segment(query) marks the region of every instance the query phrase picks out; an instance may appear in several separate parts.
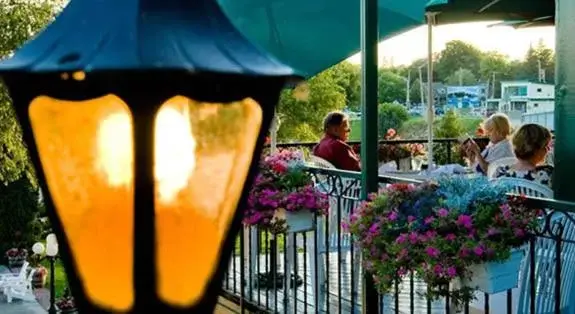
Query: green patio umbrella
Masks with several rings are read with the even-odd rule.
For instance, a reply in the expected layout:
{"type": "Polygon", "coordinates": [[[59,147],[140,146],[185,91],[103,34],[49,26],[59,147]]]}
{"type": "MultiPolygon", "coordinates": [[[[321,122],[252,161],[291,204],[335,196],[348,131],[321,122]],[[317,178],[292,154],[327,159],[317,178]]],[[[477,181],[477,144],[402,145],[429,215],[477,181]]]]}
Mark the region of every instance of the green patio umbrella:
{"type": "Polygon", "coordinates": [[[555,23],[555,16],[544,16],[539,18],[529,20],[525,19],[526,20],[515,20],[505,21],[489,25],[489,27],[508,26],[518,29],[532,27],[553,26],[555,23]]]}
{"type": "MultiPolygon", "coordinates": [[[[511,21],[531,21],[555,15],[555,0],[430,0],[426,6],[426,11],[430,13],[435,13],[435,25],[480,21],[494,21],[498,20],[511,21]]],[[[516,23],[511,26],[522,25],[526,23],[516,23]]]]}
{"type": "MultiPolygon", "coordinates": [[[[313,76],[359,51],[360,45],[360,1],[353,0],[217,0],[234,25],[250,39],[281,60],[307,76],[313,76]]],[[[427,0],[379,0],[379,38],[384,39],[408,30],[424,23],[424,11],[427,0]]]]}

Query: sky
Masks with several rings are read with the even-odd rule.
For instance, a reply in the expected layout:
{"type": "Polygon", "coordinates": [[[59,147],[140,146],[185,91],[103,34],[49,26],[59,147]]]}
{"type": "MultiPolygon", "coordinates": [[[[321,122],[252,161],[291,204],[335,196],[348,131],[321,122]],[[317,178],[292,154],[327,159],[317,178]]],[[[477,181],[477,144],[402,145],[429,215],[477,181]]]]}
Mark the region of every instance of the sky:
{"type": "MultiPolygon", "coordinates": [[[[531,43],[535,45],[541,40],[551,48],[555,48],[555,27],[539,27],[516,30],[510,27],[488,27],[498,22],[481,22],[477,23],[467,23],[452,25],[436,26],[433,31],[433,51],[437,52],[443,49],[446,43],[452,40],[462,40],[473,44],[485,52],[494,50],[507,55],[513,59],[522,59],[531,43]]],[[[379,43],[379,65],[401,65],[408,64],[417,59],[427,57],[427,26],[422,26],[379,43]]],[[[360,57],[358,53],[348,60],[354,63],[360,63],[360,57]]]]}

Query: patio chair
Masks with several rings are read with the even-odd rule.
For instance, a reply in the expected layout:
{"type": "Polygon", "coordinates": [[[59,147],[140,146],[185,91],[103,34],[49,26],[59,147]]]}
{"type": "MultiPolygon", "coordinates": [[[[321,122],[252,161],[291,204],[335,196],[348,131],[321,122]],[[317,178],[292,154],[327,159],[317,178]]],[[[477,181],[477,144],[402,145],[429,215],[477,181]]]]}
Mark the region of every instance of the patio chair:
{"type": "Polygon", "coordinates": [[[496,178],[498,182],[504,182],[505,184],[509,184],[512,188],[511,192],[518,194],[522,194],[527,196],[543,198],[548,198],[552,199],[554,196],[553,190],[546,186],[536,182],[524,179],[519,178],[507,177],[496,178]]]}
{"type": "MultiPolygon", "coordinates": [[[[535,258],[535,265],[534,269],[535,275],[535,313],[548,314],[555,313],[555,304],[557,296],[555,290],[557,270],[556,263],[556,239],[541,237],[537,237],[534,250],[535,258]]],[[[571,242],[563,242],[561,248],[560,298],[559,298],[561,314],[570,314],[575,313],[575,243],[571,242]]],[[[526,262],[523,267],[524,271],[520,273],[519,284],[520,288],[517,309],[517,314],[530,312],[530,303],[531,299],[530,290],[530,278],[532,270],[526,262]]],[[[575,241],[575,220],[572,214],[557,213],[551,220],[551,234],[559,234],[559,227],[563,226],[562,240],[571,241],[575,241]]],[[[528,249],[525,261],[529,261],[531,252],[528,249]]]]}
{"type": "Polygon", "coordinates": [[[1,289],[6,285],[12,282],[25,280],[26,276],[27,272],[28,274],[29,262],[25,261],[24,261],[19,272],[15,274],[11,272],[10,273],[0,274],[0,289],[1,289]]]}
{"type": "MultiPolygon", "coordinates": [[[[329,215],[318,219],[317,226],[317,256],[314,256],[316,243],[313,236],[307,236],[307,253],[308,265],[315,265],[315,258],[318,258],[317,269],[310,267],[310,273],[312,289],[316,288],[316,278],[318,291],[314,291],[314,300],[317,307],[323,306],[329,291],[329,286],[327,280],[327,254],[340,251],[339,260],[329,259],[330,267],[341,267],[342,272],[353,271],[353,282],[350,282],[351,294],[356,296],[355,300],[358,301],[358,295],[360,279],[360,249],[354,246],[353,265],[351,261],[351,251],[353,240],[350,234],[341,229],[341,222],[349,219],[352,212],[359,204],[361,185],[359,180],[343,177],[341,181],[333,182],[327,182],[318,178],[321,182],[316,182],[316,186],[330,195],[330,208],[329,215]]],[[[314,156],[317,167],[334,168],[329,162],[314,156]]]]}
{"type": "Polygon", "coordinates": [[[31,269],[27,277],[23,280],[18,280],[12,281],[6,284],[3,288],[3,292],[6,296],[8,303],[11,303],[13,299],[19,299],[25,301],[35,301],[35,296],[32,287],[32,280],[36,269],[31,269]]]}
{"type": "Polygon", "coordinates": [[[494,161],[489,164],[487,172],[487,176],[489,179],[493,179],[496,171],[499,167],[505,166],[509,166],[515,164],[518,160],[514,157],[508,157],[506,158],[502,158],[494,161]]]}

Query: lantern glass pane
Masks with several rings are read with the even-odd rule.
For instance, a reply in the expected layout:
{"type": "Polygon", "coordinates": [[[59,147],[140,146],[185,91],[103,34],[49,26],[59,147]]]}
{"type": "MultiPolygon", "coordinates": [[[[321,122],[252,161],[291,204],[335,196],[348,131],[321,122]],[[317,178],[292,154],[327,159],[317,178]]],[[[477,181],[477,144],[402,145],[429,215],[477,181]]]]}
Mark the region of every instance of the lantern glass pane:
{"type": "Polygon", "coordinates": [[[199,301],[219,263],[220,253],[244,186],[262,122],[262,109],[252,98],[230,103],[202,103],[178,95],[161,106],[156,118],[155,142],[156,148],[156,166],[155,170],[156,184],[155,206],[156,214],[158,282],[158,294],[165,302],[179,306],[189,306],[199,301]]]}
{"type": "Polygon", "coordinates": [[[133,186],[131,179],[133,159],[131,117],[129,109],[121,99],[112,94],[96,99],[77,102],[59,100],[44,96],[34,99],[28,110],[36,144],[47,183],[57,214],[63,226],[81,280],[88,298],[95,303],[115,311],[126,311],[131,308],[133,301],[133,186]]]}

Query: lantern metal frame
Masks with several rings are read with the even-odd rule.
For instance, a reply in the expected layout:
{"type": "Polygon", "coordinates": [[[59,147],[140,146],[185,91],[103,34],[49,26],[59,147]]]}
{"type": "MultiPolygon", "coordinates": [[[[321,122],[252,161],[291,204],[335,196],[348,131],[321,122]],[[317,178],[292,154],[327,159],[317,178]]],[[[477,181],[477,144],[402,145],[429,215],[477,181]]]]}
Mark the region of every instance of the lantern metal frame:
{"type": "Polygon", "coordinates": [[[174,96],[183,96],[197,101],[226,103],[251,98],[262,107],[262,122],[246,180],[237,207],[242,208],[257,170],[267,131],[271,124],[280,92],[287,82],[299,79],[291,68],[280,63],[248,42],[230,23],[214,0],[124,0],[73,0],[60,16],[39,36],[26,45],[11,58],[0,63],[0,73],[9,90],[39,180],[50,221],[59,240],[60,255],[66,267],[69,283],[79,309],[83,313],[106,313],[111,311],[89,302],[78,274],[78,269],[48,187],[35,142],[28,111],[31,103],[38,96],[47,96],[62,100],[79,101],[94,99],[111,93],[123,100],[131,111],[133,124],[134,156],[134,274],[149,274],[149,276],[134,276],[134,305],[130,312],[137,313],[148,311],[159,313],[210,313],[214,308],[221,290],[221,285],[242,219],[242,212],[237,208],[222,247],[221,257],[215,272],[209,282],[200,301],[188,308],[178,308],[162,302],[157,295],[156,276],[154,181],[154,128],[156,114],[162,104],[174,96]],[[116,12],[110,13],[113,21],[100,21],[93,27],[103,27],[103,35],[111,35],[114,28],[104,23],[117,23],[116,27],[124,27],[125,22],[116,20],[127,16],[136,17],[132,28],[115,30],[119,32],[138,32],[139,41],[129,43],[117,42],[111,47],[110,39],[103,36],[102,42],[91,45],[79,43],[77,36],[63,33],[73,22],[81,22],[84,14],[88,24],[102,18],[98,14],[114,8],[130,11],[123,15],[116,12]],[[220,48],[223,56],[229,60],[216,59],[208,53],[199,51],[193,56],[167,54],[154,44],[166,44],[163,35],[168,36],[175,31],[180,36],[172,37],[173,45],[196,44],[199,48],[214,36],[221,36],[229,49],[220,48]],[[85,72],[85,78],[77,81],[72,74],[78,71],[85,72]],[[153,86],[153,91],[142,87],[153,86]],[[67,38],[70,48],[66,50],[67,38]],[[184,35],[195,35],[188,39],[184,35]]]}

